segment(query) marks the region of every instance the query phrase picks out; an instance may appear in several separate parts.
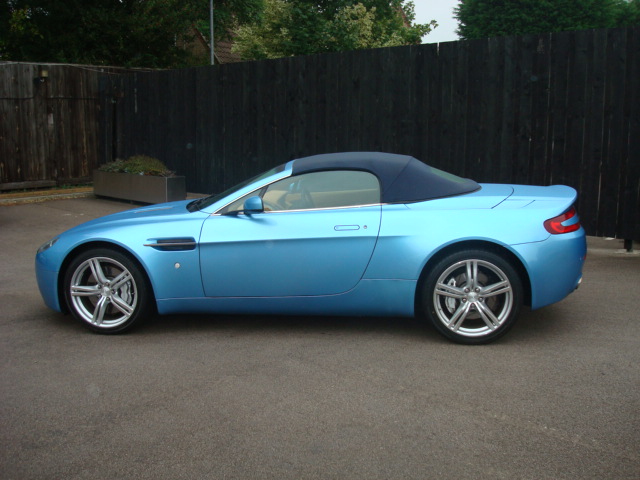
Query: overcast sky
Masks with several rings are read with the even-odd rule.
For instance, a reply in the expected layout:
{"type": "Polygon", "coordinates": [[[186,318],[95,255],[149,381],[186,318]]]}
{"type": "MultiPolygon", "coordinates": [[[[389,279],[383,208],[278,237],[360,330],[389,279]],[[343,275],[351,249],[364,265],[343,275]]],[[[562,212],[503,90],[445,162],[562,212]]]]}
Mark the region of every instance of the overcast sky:
{"type": "Polygon", "coordinates": [[[453,8],[457,6],[459,0],[414,0],[416,17],[416,23],[427,23],[435,18],[439,26],[423,38],[423,43],[435,43],[459,40],[455,32],[458,26],[457,22],[453,16],[453,8]]]}

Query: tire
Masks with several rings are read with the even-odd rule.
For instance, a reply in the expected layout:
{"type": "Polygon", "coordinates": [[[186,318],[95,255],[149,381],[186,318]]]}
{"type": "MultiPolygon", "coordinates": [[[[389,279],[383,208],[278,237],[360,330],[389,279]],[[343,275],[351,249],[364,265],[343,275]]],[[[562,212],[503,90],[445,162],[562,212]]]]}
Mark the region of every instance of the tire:
{"type": "Polygon", "coordinates": [[[440,333],[454,342],[465,344],[482,344],[491,342],[505,334],[516,322],[522,303],[523,295],[522,282],[518,274],[511,264],[502,257],[489,251],[479,250],[470,250],[453,253],[440,260],[427,275],[422,292],[422,306],[427,317],[440,333]]]}
{"type": "Polygon", "coordinates": [[[138,265],[127,256],[117,251],[106,248],[98,248],[82,252],[71,262],[66,271],[64,279],[64,294],[70,312],[86,327],[95,333],[110,334],[123,333],[149,316],[153,310],[153,298],[146,275],[138,265]]]}

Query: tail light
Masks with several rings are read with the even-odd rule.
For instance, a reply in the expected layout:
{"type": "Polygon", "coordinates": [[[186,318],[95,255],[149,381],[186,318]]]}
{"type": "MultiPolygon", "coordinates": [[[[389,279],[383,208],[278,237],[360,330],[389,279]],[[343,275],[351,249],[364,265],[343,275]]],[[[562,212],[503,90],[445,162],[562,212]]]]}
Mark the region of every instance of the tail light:
{"type": "Polygon", "coordinates": [[[579,219],[573,223],[568,225],[564,225],[565,222],[571,219],[577,215],[575,207],[571,207],[569,210],[562,214],[553,218],[549,219],[544,222],[544,226],[547,231],[552,234],[561,234],[568,233],[576,231],[581,227],[579,219]]]}

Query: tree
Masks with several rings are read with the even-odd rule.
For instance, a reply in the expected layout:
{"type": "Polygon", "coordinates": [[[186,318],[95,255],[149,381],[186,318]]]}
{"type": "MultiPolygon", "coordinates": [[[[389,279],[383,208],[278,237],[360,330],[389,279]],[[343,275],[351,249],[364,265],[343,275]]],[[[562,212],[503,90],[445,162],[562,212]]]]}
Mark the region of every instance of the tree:
{"type": "Polygon", "coordinates": [[[266,7],[262,22],[250,24],[241,27],[236,31],[234,51],[239,52],[243,59],[259,59],[360,49],[421,43],[421,37],[437,26],[436,22],[432,21],[428,24],[415,24],[414,3],[403,0],[266,0],[266,7]]]}
{"type": "Polygon", "coordinates": [[[640,25],[640,0],[619,0],[615,2],[614,11],[615,9],[616,26],[623,27],[640,25]]]}
{"type": "MultiPolygon", "coordinates": [[[[138,67],[177,67],[195,63],[189,52],[180,46],[188,42],[194,33],[193,27],[202,19],[208,19],[209,0],[8,0],[0,9],[0,60],[76,63],[138,67]]],[[[215,0],[215,19],[217,32],[224,34],[243,22],[256,20],[262,12],[263,0],[215,0]]]]}
{"type": "Polygon", "coordinates": [[[453,10],[459,24],[458,33],[462,39],[482,38],[496,36],[510,36],[582,29],[607,28],[633,24],[633,11],[637,22],[638,4],[640,0],[629,1],[623,0],[460,0],[458,7],[453,10]]]}

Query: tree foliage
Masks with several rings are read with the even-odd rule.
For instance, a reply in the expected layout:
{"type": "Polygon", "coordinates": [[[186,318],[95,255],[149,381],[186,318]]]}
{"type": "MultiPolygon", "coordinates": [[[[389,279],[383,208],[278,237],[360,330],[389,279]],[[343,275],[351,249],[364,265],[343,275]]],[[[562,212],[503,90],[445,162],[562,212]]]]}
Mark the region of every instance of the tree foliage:
{"type": "Polygon", "coordinates": [[[265,14],[262,21],[240,27],[236,32],[234,49],[245,59],[275,58],[289,56],[421,43],[421,37],[437,26],[435,21],[425,24],[415,24],[414,3],[402,0],[266,0],[265,14]]]}
{"type": "Polygon", "coordinates": [[[461,0],[454,12],[459,24],[458,33],[462,39],[470,39],[497,36],[509,36],[585,29],[617,27],[637,24],[640,19],[638,15],[640,0],[472,0],[461,0]]]}
{"type": "MultiPolygon", "coordinates": [[[[138,67],[176,67],[195,63],[183,46],[191,40],[195,32],[194,28],[200,20],[209,18],[209,0],[204,0],[9,0],[0,7],[0,60],[76,63],[138,67]]],[[[258,19],[262,11],[263,0],[215,0],[215,25],[217,33],[224,34],[241,23],[258,19]]]]}

